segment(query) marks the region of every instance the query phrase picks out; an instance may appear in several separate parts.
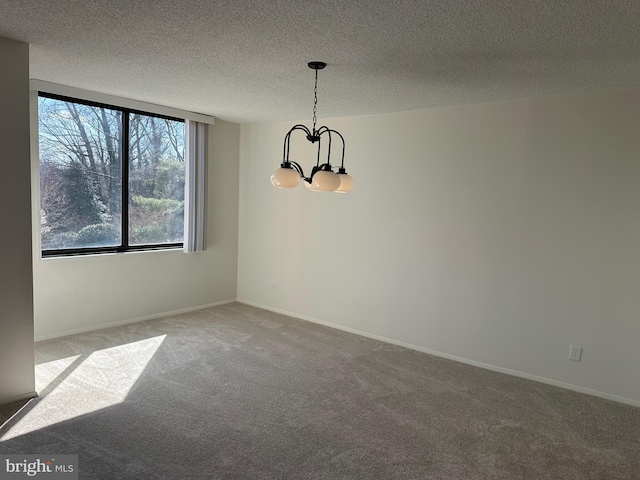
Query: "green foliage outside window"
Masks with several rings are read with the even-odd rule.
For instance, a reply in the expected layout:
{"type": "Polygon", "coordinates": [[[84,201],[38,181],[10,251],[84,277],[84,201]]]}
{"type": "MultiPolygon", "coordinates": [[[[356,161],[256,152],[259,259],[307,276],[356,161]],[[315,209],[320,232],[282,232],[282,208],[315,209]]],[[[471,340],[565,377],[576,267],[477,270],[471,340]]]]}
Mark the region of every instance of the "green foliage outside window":
{"type": "Polygon", "coordinates": [[[49,250],[126,245],[140,245],[166,243],[179,243],[183,241],[185,168],[184,159],[184,122],[49,97],[39,96],[39,105],[41,230],[42,250],[49,250]],[[123,187],[127,193],[129,238],[122,240],[123,187]],[[127,161],[129,183],[122,186],[122,161],[127,161]],[[122,154],[123,135],[128,135],[129,149],[126,156],[122,154]],[[129,130],[123,134],[123,115],[127,115],[129,130]]]}

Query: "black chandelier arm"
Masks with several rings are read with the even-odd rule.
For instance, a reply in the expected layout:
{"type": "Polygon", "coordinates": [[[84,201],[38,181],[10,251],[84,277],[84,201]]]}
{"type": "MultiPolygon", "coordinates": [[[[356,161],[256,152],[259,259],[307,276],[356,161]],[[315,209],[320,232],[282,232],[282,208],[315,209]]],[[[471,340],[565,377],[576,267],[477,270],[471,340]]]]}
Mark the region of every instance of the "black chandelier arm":
{"type": "Polygon", "coordinates": [[[329,129],[330,134],[332,132],[338,135],[342,141],[343,148],[342,149],[341,167],[340,168],[344,170],[344,165],[345,149],[346,145],[344,139],[344,138],[338,131],[329,129]]]}
{"type": "Polygon", "coordinates": [[[295,169],[302,178],[305,178],[304,175],[303,169],[302,168],[297,162],[291,161],[290,162],[289,162],[294,169],[295,169]]]}
{"type": "Polygon", "coordinates": [[[326,126],[322,126],[317,130],[316,135],[320,136],[326,133],[330,134],[329,135],[329,154],[330,156],[331,142],[331,132],[336,134],[340,137],[343,146],[342,151],[341,167],[340,168],[344,170],[344,162],[345,150],[346,146],[345,143],[344,138],[338,131],[331,129],[326,126]]]}
{"type": "Polygon", "coordinates": [[[308,183],[312,183],[312,180],[314,176],[317,172],[322,171],[326,164],[321,164],[323,165],[317,164],[319,165],[314,166],[309,177],[303,177],[308,183]]]}
{"type": "Polygon", "coordinates": [[[331,150],[331,146],[332,142],[331,131],[327,129],[326,131],[329,135],[329,139],[327,155],[327,160],[330,167],[331,150]]]}
{"type": "Polygon", "coordinates": [[[297,124],[291,128],[285,136],[284,142],[283,153],[283,163],[289,162],[290,137],[293,131],[298,130],[303,130],[308,136],[312,134],[306,126],[301,124],[297,124]]]}
{"type": "Polygon", "coordinates": [[[295,124],[290,130],[288,134],[295,130],[301,130],[305,131],[308,135],[312,133],[305,125],[301,124],[295,124]]]}
{"type": "MultiPolygon", "coordinates": [[[[327,157],[328,161],[330,162],[331,148],[331,132],[329,128],[325,126],[321,126],[318,130],[314,130],[314,134],[318,137],[318,141],[319,145],[322,134],[329,133],[329,139],[327,157]]],[[[320,144],[318,150],[318,154],[317,167],[321,167],[319,162],[320,154],[320,144]]],[[[323,164],[322,167],[323,167],[328,164],[323,164]]]]}
{"type": "Polygon", "coordinates": [[[319,136],[317,141],[318,145],[317,150],[317,158],[316,167],[319,167],[320,163],[319,164],[320,160],[321,144],[321,140],[319,136]]]}

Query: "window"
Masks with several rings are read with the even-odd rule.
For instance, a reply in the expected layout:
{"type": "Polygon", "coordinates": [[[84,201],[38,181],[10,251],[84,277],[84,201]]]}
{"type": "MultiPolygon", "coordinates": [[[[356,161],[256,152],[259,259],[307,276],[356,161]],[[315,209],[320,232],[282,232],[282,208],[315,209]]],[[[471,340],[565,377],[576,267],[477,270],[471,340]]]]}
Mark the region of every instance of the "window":
{"type": "Polygon", "coordinates": [[[185,120],[39,92],[38,100],[41,242],[43,256],[140,250],[183,246],[184,230],[185,154],[185,120]]]}

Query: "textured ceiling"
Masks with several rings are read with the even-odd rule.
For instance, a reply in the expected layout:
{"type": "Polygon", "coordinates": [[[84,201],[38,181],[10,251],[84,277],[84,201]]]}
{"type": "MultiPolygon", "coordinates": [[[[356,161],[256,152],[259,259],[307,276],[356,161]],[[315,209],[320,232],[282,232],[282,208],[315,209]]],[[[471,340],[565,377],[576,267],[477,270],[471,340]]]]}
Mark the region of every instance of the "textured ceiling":
{"type": "Polygon", "coordinates": [[[161,0],[0,0],[0,36],[31,43],[31,77],[53,82],[199,112],[234,121],[290,120],[310,118],[313,96],[313,72],[306,67],[308,60],[326,61],[330,65],[319,74],[318,118],[381,113],[492,101],[566,94],[640,86],[640,1],[609,0],[396,0],[392,1],[348,0],[197,1],[161,0]]]}

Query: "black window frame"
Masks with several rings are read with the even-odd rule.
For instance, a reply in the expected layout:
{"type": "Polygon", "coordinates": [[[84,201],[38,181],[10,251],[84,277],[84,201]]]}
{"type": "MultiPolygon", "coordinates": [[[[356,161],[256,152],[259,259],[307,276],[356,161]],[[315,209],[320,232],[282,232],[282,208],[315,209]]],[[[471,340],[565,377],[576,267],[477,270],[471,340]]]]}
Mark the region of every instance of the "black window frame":
{"type": "MultiPolygon", "coordinates": [[[[122,184],[121,201],[122,210],[121,215],[121,244],[116,246],[89,247],[62,249],[52,249],[44,250],[40,245],[41,257],[56,257],[120,253],[176,249],[185,247],[183,242],[155,244],[129,245],[129,147],[130,132],[129,131],[129,114],[137,114],[185,123],[185,119],[171,116],[153,113],[135,109],[51,93],[44,91],[38,91],[38,98],[42,97],[94,107],[120,111],[122,115],[121,136],[121,180],[122,184]]],[[[38,121],[38,143],[40,138],[38,121]]],[[[38,165],[40,169],[40,158],[38,154],[38,165]]]]}

